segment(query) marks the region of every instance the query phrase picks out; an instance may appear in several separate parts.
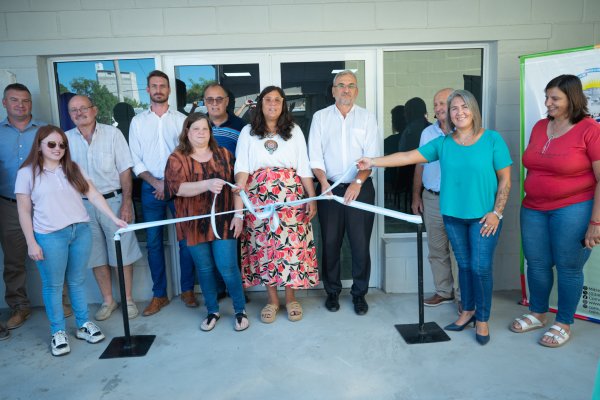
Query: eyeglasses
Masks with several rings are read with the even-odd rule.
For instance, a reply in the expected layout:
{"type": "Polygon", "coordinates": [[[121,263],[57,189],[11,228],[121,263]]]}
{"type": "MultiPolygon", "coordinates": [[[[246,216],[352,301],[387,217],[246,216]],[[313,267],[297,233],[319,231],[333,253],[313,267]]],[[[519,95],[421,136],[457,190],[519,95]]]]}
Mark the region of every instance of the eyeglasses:
{"type": "Polygon", "coordinates": [[[225,98],[223,97],[214,97],[216,98],[210,97],[208,97],[204,99],[204,102],[207,104],[214,104],[218,105],[222,104],[225,98]]]}
{"type": "Polygon", "coordinates": [[[353,90],[352,89],[357,89],[357,85],[353,83],[346,85],[342,83],[339,83],[333,86],[337,88],[342,90],[346,88],[353,90]]]}
{"type": "Polygon", "coordinates": [[[265,97],[264,99],[263,97],[263,102],[269,104],[282,104],[283,100],[283,98],[279,97],[275,97],[273,98],[269,97],[265,97]]]}
{"type": "Polygon", "coordinates": [[[57,143],[54,141],[49,141],[47,142],[41,142],[46,144],[48,148],[52,149],[56,148],[57,144],[61,150],[65,150],[68,147],[66,143],[57,143]]]}
{"type": "Polygon", "coordinates": [[[75,114],[78,112],[82,113],[86,113],[89,110],[95,106],[92,105],[87,107],[73,108],[69,109],[69,113],[74,114],[75,114]]]}

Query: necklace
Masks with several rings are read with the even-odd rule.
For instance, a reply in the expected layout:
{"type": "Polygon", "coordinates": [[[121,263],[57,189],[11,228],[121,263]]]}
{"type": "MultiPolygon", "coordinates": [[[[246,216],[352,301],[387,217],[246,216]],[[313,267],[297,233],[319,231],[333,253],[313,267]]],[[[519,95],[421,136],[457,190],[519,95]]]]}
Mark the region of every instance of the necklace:
{"type": "Polygon", "coordinates": [[[542,149],[541,154],[545,154],[547,150],[548,150],[552,140],[563,135],[570,130],[572,125],[569,121],[565,126],[556,127],[556,120],[552,120],[549,126],[551,131],[548,135],[548,139],[544,145],[542,149]]]}
{"type": "Polygon", "coordinates": [[[271,156],[278,148],[278,144],[275,140],[271,139],[276,136],[276,132],[269,132],[265,133],[265,138],[269,139],[264,142],[264,146],[265,148],[269,153],[271,156]]]}
{"type": "Polygon", "coordinates": [[[460,139],[458,135],[456,137],[457,141],[462,145],[466,145],[466,144],[469,139],[474,137],[474,135],[475,134],[471,133],[466,136],[465,137],[464,139],[460,139]]]}

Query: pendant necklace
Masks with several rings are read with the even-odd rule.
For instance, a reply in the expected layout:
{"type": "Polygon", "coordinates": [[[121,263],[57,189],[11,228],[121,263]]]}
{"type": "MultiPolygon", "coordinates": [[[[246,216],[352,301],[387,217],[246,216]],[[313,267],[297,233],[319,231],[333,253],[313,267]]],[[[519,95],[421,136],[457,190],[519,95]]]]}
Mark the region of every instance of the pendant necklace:
{"type": "Polygon", "coordinates": [[[272,155],[278,148],[278,143],[274,140],[273,139],[277,133],[273,132],[269,132],[265,134],[265,138],[269,139],[265,141],[264,144],[265,149],[272,155]]]}

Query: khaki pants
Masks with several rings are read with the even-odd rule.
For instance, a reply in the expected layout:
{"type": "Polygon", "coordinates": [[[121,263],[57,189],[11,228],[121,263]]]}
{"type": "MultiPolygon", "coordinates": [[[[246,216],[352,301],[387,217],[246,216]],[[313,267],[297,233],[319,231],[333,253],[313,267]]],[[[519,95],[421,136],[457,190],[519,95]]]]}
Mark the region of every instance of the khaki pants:
{"type": "Polygon", "coordinates": [[[8,306],[13,309],[29,309],[30,305],[26,290],[26,274],[27,244],[20,225],[18,217],[17,204],[6,199],[0,198],[0,241],[4,255],[4,269],[3,276],[6,289],[5,292],[5,300],[8,306]]]}
{"type": "Polygon", "coordinates": [[[424,222],[428,237],[428,248],[429,252],[428,259],[430,263],[435,287],[437,294],[445,298],[451,298],[454,290],[456,300],[460,300],[460,291],[458,285],[458,274],[456,261],[452,253],[448,237],[447,236],[440,210],[439,196],[424,190],[422,195],[424,211],[424,222]]]}

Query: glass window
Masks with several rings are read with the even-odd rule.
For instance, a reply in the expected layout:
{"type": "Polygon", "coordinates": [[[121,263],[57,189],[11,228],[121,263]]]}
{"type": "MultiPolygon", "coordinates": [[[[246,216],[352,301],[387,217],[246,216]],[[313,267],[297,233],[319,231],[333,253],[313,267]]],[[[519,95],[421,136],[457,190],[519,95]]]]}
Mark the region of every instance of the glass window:
{"type": "MultiPolygon", "coordinates": [[[[433,96],[438,90],[446,87],[469,90],[474,94],[482,109],[482,72],[483,52],[481,48],[468,49],[421,50],[399,51],[384,51],[383,59],[384,77],[384,121],[379,121],[384,128],[384,153],[388,154],[398,151],[407,151],[418,147],[421,133],[424,128],[435,121],[433,109],[433,96]]],[[[384,174],[384,207],[411,214],[414,166],[386,169],[384,174]]],[[[386,217],[385,222],[385,233],[395,233],[416,232],[416,225],[386,217]]]]}

